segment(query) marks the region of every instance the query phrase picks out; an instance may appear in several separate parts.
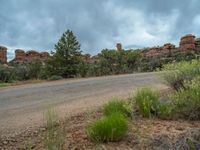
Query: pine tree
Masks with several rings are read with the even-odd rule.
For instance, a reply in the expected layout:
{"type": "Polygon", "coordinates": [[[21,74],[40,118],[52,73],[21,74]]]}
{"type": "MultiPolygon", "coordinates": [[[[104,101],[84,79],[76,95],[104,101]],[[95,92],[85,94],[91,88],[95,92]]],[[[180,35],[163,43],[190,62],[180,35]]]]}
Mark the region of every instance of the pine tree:
{"type": "Polygon", "coordinates": [[[55,51],[53,62],[54,60],[54,71],[56,71],[56,74],[65,77],[73,77],[77,75],[79,65],[81,61],[80,57],[81,53],[80,49],[80,45],[73,33],[72,31],[68,30],[61,36],[61,37],[55,47],[56,53],[55,51]]]}

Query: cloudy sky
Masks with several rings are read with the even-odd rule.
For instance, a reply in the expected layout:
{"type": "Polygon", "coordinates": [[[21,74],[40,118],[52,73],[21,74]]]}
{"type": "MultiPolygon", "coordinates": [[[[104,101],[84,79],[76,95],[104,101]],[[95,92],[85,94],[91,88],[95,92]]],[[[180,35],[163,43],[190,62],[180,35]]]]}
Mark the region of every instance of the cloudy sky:
{"type": "Polygon", "coordinates": [[[184,35],[190,33],[200,36],[200,4],[199,0],[0,0],[0,44],[9,48],[9,58],[10,60],[13,56],[14,49],[19,48],[26,50],[33,49],[40,51],[49,51],[54,49],[54,46],[64,31],[71,29],[77,37],[81,44],[81,48],[84,53],[96,54],[104,48],[115,48],[116,42],[121,42],[125,48],[132,48],[147,47],[159,45],[169,42],[176,44],[178,47],[179,38],[184,35]]]}

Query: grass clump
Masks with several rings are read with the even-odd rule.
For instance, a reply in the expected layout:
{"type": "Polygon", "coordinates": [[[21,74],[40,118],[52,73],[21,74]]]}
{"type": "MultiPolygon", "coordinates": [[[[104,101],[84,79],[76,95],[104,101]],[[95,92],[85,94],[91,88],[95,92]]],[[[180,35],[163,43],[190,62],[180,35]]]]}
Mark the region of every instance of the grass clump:
{"type": "Polygon", "coordinates": [[[10,85],[7,83],[0,83],[0,88],[6,87],[10,85]]]}
{"type": "Polygon", "coordinates": [[[94,142],[109,142],[118,141],[123,138],[123,137],[126,133],[128,129],[128,124],[127,120],[124,115],[118,112],[115,112],[108,116],[103,117],[102,119],[98,120],[95,122],[90,124],[87,129],[87,133],[90,139],[94,142]]]}
{"type": "Polygon", "coordinates": [[[117,98],[113,98],[112,100],[103,105],[103,106],[102,110],[104,115],[107,116],[111,115],[112,113],[119,112],[125,115],[126,116],[130,116],[130,111],[128,107],[128,104],[124,101],[117,98]]]}
{"type": "Polygon", "coordinates": [[[160,102],[159,101],[159,93],[156,91],[152,90],[148,88],[143,88],[138,91],[137,92],[134,98],[136,106],[139,111],[140,114],[144,117],[150,117],[158,114],[160,102]]]}

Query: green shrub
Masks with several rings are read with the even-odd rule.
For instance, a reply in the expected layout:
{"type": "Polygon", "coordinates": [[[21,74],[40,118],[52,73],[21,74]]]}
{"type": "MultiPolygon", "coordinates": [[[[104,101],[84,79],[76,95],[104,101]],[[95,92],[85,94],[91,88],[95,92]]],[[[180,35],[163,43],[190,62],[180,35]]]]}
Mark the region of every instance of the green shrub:
{"type": "Polygon", "coordinates": [[[182,88],[178,91],[174,92],[176,93],[171,94],[170,98],[171,102],[171,106],[173,107],[172,111],[172,115],[175,117],[188,119],[193,120],[199,120],[200,118],[200,77],[198,77],[190,81],[185,81],[184,84],[184,88],[182,88]]]}
{"type": "Polygon", "coordinates": [[[162,119],[171,119],[172,106],[171,103],[167,102],[163,103],[161,103],[159,104],[158,113],[158,117],[162,119]]]}
{"type": "Polygon", "coordinates": [[[114,141],[118,141],[123,138],[123,137],[126,133],[128,129],[128,124],[126,119],[122,113],[116,112],[117,113],[112,113],[111,115],[104,117],[101,119],[95,122],[90,124],[87,129],[87,133],[90,139],[94,142],[105,142],[114,141]]]}
{"type": "Polygon", "coordinates": [[[15,80],[15,74],[13,68],[7,67],[3,67],[5,66],[0,65],[0,82],[6,83],[11,82],[14,80],[15,80]]]}
{"type": "Polygon", "coordinates": [[[42,66],[42,62],[38,61],[40,60],[36,60],[32,62],[27,65],[29,72],[29,78],[32,79],[39,79],[40,74],[42,69],[43,69],[42,66]]]}
{"type": "Polygon", "coordinates": [[[103,105],[103,114],[106,116],[113,114],[111,113],[119,112],[125,115],[125,116],[129,116],[130,115],[130,111],[128,110],[126,102],[122,100],[116,99],[118,98],[113,98],[112,100],[103,105]]]}
{"type": "Polygon", "coordinates": [[[156,115],[158,114],[159,104],[160,106],[159,97],[159,93],[148,88],[144,88],[140,90],[136,93],[136,94],[134,98],[135,102],[136,102],[136,106],[138,109],[140,114],[144,117],[151,117],[152,115],[156,115]]]}
{"type": "Polygon", "coordinates": [[[165,71],[162,75],[162,76],[167,83],[172,86],[175,90],[179,90],[180,88],[184,88],[184,86],[183,84],[185,80],[189,81],[200,74],[200,61],[198,60],[194,60],[190,62],[184,61],[178,63],[165,65],[163,69],[161,70],[165,71]]]}
{"type": "Polygon", "coordinates": [[[60,80],[64,78],[63,77],[55,75],[51,76],[48,80],[52,81],[56,80],[60,80]]]}
{"type": "Polygon", "coordinates": [[[20,81],[26,80],[30,79],[29,72],[29,70],[27,66],[25,65],[16,65],[14,68],[15,73],[16,75],[16,79],[20,81]]]}

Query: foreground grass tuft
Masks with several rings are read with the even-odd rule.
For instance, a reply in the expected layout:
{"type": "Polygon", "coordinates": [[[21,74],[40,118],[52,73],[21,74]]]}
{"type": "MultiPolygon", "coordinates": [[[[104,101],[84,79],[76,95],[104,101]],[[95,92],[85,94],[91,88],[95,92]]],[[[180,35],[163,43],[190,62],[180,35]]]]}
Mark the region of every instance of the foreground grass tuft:
{"type": "Polygon", "coordinates": [[[50,150],[54,150],[61,149],[62,146],[64,141],[63,135],[64,131],[64,127],[63,129],[59,124],[59,122],[57,114],[53,108],[48,108],[45,113],[44,115],[45,115],[46,126],[47,130],[44,141],[44,145],[45,149],[50,150]]]}
{"type": "Polygon", "coordinates": [[[148,88],[143,88],[138,91],[137,92],[134,98],[136,106],[139,111],[140,114],[144,117],[150,117],[158,114],[159,104],[160,106],[159,97],[159,93],[156,91],[152,90],[148,88]]]}
{"type": "Polygon", "coordinates": [[[112,100],[103,105],[103,106],[102,110],[104,115],[107,116],[111,115],[112,113],[119,112],[125,115],[126,116],[130,116],[130,112],[131,113],[128,107],[126,102],[117,98],[113,98],[112,100]]]}
{"type": "Polygon", "coordinates": [[[115,112],[108,116],[104,117],[101,119],[95,122],[90,124],[87,129],[87,133],[90,139],[94,142],[109,142],[118,141],[123,138],[123,137],[126,133],[128,128],[128,123],[126,119],[123,114],[119,113],[120,112],[115,112]]]}

